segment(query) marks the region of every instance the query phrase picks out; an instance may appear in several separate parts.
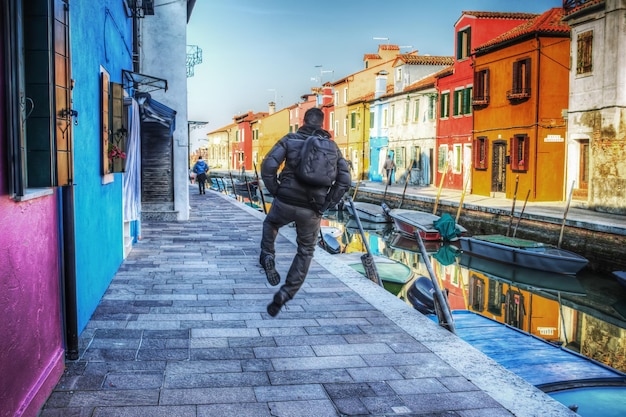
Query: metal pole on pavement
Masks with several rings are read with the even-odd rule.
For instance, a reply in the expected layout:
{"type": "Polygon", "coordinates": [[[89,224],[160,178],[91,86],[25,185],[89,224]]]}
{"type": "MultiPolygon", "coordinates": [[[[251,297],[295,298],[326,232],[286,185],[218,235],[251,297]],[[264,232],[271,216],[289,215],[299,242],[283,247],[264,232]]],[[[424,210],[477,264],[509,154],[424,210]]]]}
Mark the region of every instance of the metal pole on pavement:
{"type": "Polygon", "coordinates": [[[417,230],[414,234],[419,246],[422,257],[426,266],[435,291],[435,307],[439,304],[439,309],[436,309],[439,325],[445,328],[451,332],[455,333],[454,319],[453,319],[447,298],[443,292],[442,292],[431,264],[430,259],[422,239],[417,230]]]}
{"type": "Polygon", "coordinates": [[[371,252],[369,245],[366,238],[365,233],[359,218],[358,214],[351,197],[347,195],[348,202],[350,203],[354,217],[356,222],[363,241],[363,244],[366,250],[365,254],[361,256],[361,260],[367,277],[371,280],[375,282],[382,287],[383,286],[382,281],[379,276],[371,252]]]}

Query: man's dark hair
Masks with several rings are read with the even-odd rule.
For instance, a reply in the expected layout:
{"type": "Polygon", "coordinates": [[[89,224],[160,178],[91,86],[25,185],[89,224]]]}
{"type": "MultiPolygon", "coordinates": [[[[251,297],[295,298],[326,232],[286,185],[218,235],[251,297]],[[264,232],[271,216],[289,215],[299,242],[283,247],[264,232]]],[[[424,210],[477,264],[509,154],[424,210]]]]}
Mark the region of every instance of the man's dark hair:
{"type": "Polygon", "coordinates": [[[324,114],[322,110],[314,107],[307,110],[304,115],[304,125],[316,126],[317,127],[322,127],[324,118],[324,114]]]}

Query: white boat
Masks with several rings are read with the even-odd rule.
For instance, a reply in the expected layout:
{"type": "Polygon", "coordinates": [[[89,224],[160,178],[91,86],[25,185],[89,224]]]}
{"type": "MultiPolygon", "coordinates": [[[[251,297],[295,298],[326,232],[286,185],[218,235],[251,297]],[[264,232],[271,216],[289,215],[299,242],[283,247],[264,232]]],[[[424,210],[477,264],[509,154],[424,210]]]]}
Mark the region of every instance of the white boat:
{"type": "MultiPolygon", "coordinates": [[[[392,222],[387,216],[380,205],[375,204],[371,203],[359,202],[353,202],[355,209],[360,220],[365,222],[378,223],[387,223],[392,222]]],[[[351,204],[344,205],[345,206],[349,214],[354,217],[355,216],[351,204]]]]}
{"type": "Polygon", "coordinates": [[[494,234],[460,238],[460,244],[463,252],[509,264],[550,272],[566,274],[575,274],[587,265],[588,261],[585,257],[570,251],[552,245],[534,241],[494,234]]]}

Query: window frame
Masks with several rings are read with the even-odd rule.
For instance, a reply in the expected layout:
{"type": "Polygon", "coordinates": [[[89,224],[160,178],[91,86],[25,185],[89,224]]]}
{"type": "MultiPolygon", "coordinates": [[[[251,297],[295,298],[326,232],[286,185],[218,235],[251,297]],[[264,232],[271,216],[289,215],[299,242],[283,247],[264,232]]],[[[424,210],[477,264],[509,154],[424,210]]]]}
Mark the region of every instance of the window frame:
{"type": "Polygon", "coordinates": [[[510,162],[511,170],[515,172],[527,172],[529,164],[528,157],[529,159],[530,137],[526,134],[515,134],[510,140],[510,162]]]}
{"type": "Polygon", "coordinates": [[[513,62],[512,75],[512,86],[511,90],[507,92],[507,98],[512,101],[519,100],[525,100],[531,97],[531,58],[527,57],[513,62]]]}
{"type": "Polygon", "coordinates": [[[490,74],[489,67],[481,70],[476,71],[474,75],[474,85],[472,101],[472,105],[477,107],[484,106],[488,106],[490,99],[489,93],[490,83],[490,74]]]}
{"type": "Polygon", "coordinates": [[[487,136],[479,136],[474,139],[473,151],[474,153],[474,168],[478,170],[487,170],[489,161],[488,159],[489,153],[489,145],[487,136]]]}
{"type": "Polygon", "coordinates": [[[448,90],[449,91],[445,91],[440,94],[440,104],[439,108],[440,112],[440,119],[446,119],[450,117],[450,91],[448,90]]]}
{"type": "Polygon", "coordinates": [[[593,29],[577,34],[577,45],[576,68],[576,75],[586,75],[592,73],[593,69],[593,29]]]}
{"type": "Polygon", "coordinates": [[[457,41],[456,56],[457,60],[463,60],[468,59],[471,54],[471,27],[467,26],[457,31],[457,41]]]}

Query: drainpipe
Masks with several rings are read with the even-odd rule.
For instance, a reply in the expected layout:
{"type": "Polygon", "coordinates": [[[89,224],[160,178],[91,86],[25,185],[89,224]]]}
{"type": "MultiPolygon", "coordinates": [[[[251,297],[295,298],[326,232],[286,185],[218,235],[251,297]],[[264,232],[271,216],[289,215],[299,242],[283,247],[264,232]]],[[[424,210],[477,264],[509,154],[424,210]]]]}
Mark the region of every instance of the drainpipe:
{"type": "Polygon", "coordinates": [[[63,303],[66,357],[70,360],[77,360],[79,356],[78,337],[78,320],[76,286],[76,263],[74,209],[74,185],[67,185],[59,188],[61,196],[60,201],[61,221],[59,227],[61,254],[61,259],[63,303]]]}
{"type": "Polygon", "coordinates": [[[535,35],[537,44],[536,48],[537,54],[537,68],[536,77],[535,118],[534,125],[535,123],[535,135],[534,158],[533,187],[533,196],[536,200],[537,192],[537,178],[538,160],[539,130],[539,122],[540,100],[540,66],[541,50],[540,39],[538,34],[535,35]]]}

